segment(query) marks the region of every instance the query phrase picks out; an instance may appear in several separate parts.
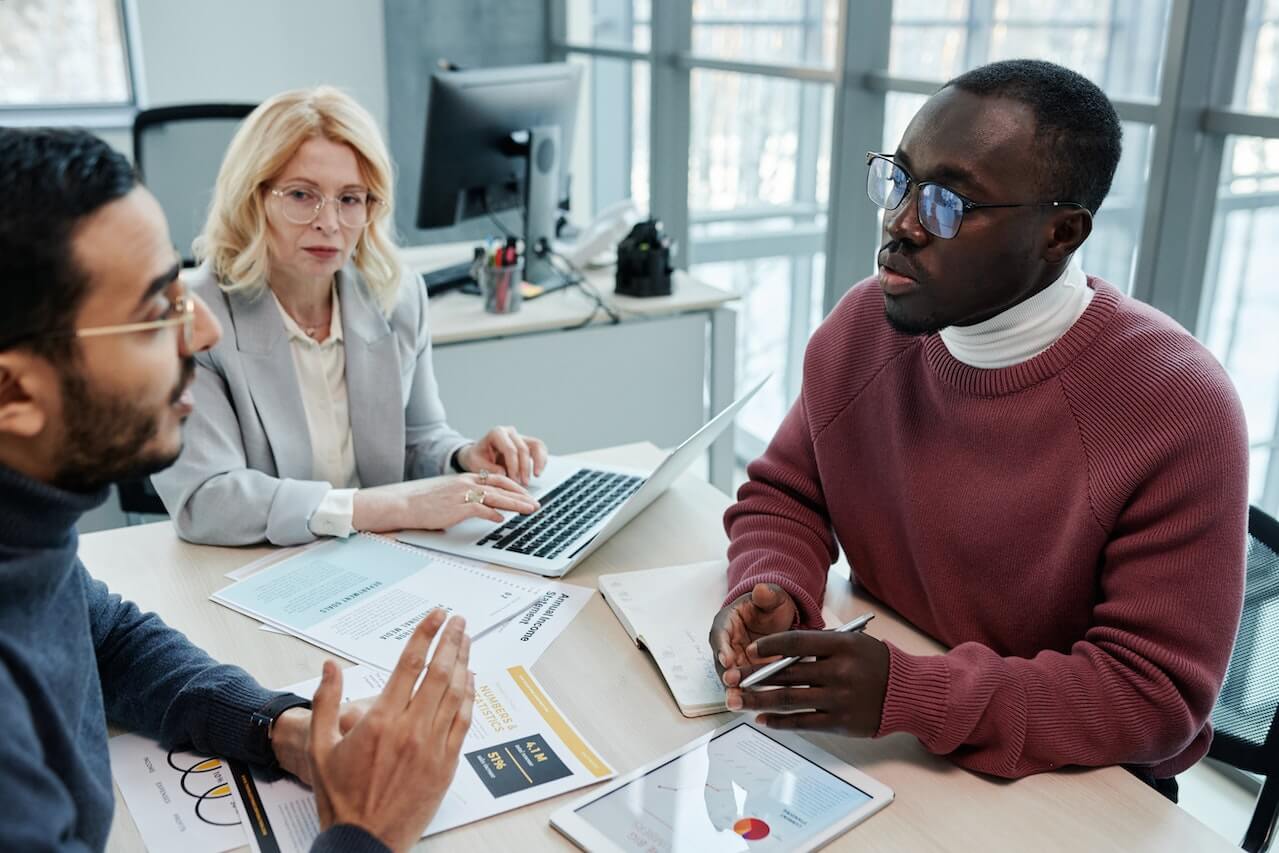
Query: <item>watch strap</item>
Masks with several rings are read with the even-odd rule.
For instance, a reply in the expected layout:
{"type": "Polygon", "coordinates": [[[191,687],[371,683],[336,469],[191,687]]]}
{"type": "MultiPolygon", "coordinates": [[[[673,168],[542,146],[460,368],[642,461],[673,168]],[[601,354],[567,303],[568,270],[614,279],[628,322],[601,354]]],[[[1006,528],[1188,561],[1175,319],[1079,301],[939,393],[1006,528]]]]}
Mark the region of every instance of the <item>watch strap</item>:
{"type": "Polygon", "coordinates": [[[251,732],[251,750],[260,756],[270,767],[276,764],[270,741],[270,733],[277,718],[287,710],[299,707],[309,709],[313,706],[310,700],[292,693],[284,693],[275,696],[250,715],[251,732]]]}

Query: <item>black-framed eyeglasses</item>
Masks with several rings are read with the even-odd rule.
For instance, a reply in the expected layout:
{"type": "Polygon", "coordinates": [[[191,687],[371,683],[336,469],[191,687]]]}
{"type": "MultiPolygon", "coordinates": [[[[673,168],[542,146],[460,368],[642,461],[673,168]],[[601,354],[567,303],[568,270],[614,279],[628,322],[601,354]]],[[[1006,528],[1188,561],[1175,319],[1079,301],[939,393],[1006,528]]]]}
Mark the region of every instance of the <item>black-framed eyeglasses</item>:
{"type": "Polygon", "coordinates": [[[896,210],[908,196],[912,183],[917,189],[917,214],[920,225],[931,234],[942,239],[951,239],[957,235],[966,213],[973,210],[993,208],[1040,207],[1067,207],[1083,209],[1085,205],[1075,202],[1060,201],[1011,203],[978,203],[941,184],[932,181],[918,182],[902,167],[885,154],[867,151],[867,194],[871,201],[886,211],[896,210]]]}

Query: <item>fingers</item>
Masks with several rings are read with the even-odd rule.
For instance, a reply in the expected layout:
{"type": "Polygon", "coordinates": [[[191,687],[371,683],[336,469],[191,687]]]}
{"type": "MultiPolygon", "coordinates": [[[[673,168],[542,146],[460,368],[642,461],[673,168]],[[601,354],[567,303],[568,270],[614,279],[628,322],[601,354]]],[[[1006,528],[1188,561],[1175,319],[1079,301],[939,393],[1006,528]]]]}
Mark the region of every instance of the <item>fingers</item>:
{"type": "Polygon", "coordinates": [[[471,726],[475,692],[474,674],[468,671],[466,675],[466,684],[461,703],[457,710],[448,733],[445,746],[448,755],[455,756],[460,750],[466,734],[471,726]]]}
{"type": "Polygon", "coordinates": [[[339,708],[341,702],[343,677],[340,669],[333,660],[327,660],[323,664],[321,682],[312,698],[311,736],[310,741],[313,752],[324,753],[333,747],[341,737],[338,724],[339,708]]]}
{"type": "Polygon", "coordinates": [[[533,472],[534,476],[540,476],[545,468],[549,458],[549,454],[544,442],[535,438],[527,437],[526,440],[532,455],[533,463],[533,472]]]}
{"type": "Polygon", "coordinates": [[[829,709],[828,698],[831,694],[826,688],[798,686],[783,686],[775,689],[759,691],[730,688],[726,691],[726,703],[730,710],[753,710],[779,712],[822,710],[829,709]]]}
{"type": "Polygon", "coordinates": [[[340,733],[345,734],[355,727],[371,708],[375,699],[371,697],[346,703],[340,706],[338,720],[340,733]]]}
{"type": "Polygon", "coordinates": [[[413,694],[413,689],[426,663],[426,655],[432,641],[447,617],[446,611],[438,608],[431,611],[414,631],[401,654],[393,671],[374,708],[383,707],[396,711],[402,710],[409,702],[413,694]]]}
{"type": "Polygon", "coordinates": [[[473,505],[483,506],[526,514],[536,511],[540,505],[537,501],[522,490],[518,492],[495,487],[490,485],[482,488],[484,495],[484,503],[473,502],[473,505]]]}
{"type": "Polygon", "coordinates": [[[462,479],[476,486],[500,488],[517,494],[528,495],[527,490],[517,482],[497,472],[489,472],[487,476],[482,477],[476,474],[463,475],[462,479]]]}
{"type": "Polygon", "coordinates": [[[486,435],[486,440],[490,442],[494,450],[499,457],[506,475],[520,482],[520,464],[518,451],[509,434],[514,431],[506,427],[496,427],[486,435]]]}
{"type": "MultiPolygon", "coordinates": [[[[820,660],[814,662],[798,661],[773,674],[758,684],[758,688],[785,685],[824,686],[831,683],[834,669],[828,660],[820,660]]],[[[735,666],[725,671],[723,680],[726,686],[735,687],[767,664],[735,666]]]]}
{"type": "Polygon", "coordinates": [[[748,647],[748,653],[758,657],[782,656],[815,657],[825,657],[847,648],[850,635],[829,631],[807,630],[790,630],[768,635],[757,640],[748,647]]]}
{"type": "Polygon", "coordinates": [[[785,603],[789,596],[783,590],[771,584],[759,583],[753,587],[751,594],[751,603],[765,613],[769,613],[785,603]]]}
{"type": "Polygon", "coordinates": [[[816,711],[803,713],[785,714],[760,714],[755,718],[757,723],[773,729],[786,730],[804,730],[827,731],[840,730],[839,721],[830,713],[816,711]]]}
{"type": "Polygon", "coordinates": [[[464,635],[451,671],[447,686],[443,694],[430,727],[433,742],[437,742],[446,738],[463,701],[467,685],[472,675],[469,669],[469,652],[470,648],[469,637],[464,635]]]}
{"type": "Polygon", "coordinates": [[[509,436],[514,447],[518,463],[518,480],[524,485],[528,485],[533,473],[533,461],[531,452],[526,439],[513,429],[509,427],[509,436]]]}
{"type": "Polygon", "coordinates": [[[433,719],[451,678],[460,651],[464,643],[469,650],[469,639],[465,635],[465,618],[455,615],[444,627],[424,680],[411,700],[410,713],[424,725],[429,725],[433,719]]]}

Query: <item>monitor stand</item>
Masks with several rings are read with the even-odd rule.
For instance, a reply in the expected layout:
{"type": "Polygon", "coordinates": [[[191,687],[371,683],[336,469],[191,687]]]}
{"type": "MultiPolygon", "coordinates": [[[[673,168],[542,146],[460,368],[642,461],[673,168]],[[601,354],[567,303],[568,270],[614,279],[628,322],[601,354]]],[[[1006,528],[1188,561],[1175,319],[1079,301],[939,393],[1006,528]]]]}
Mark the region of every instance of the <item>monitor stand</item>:
{"type": "Polygon", "coordinates": [[[526,156],[526,194],[524,207],[525,281],[547,285],[562,276],[552,263],[549,251],[539,252],[539,247],[550,248],[555,235],[561,182],[562,160],[561,130],[557,125],[529,129],[526,156]]]}

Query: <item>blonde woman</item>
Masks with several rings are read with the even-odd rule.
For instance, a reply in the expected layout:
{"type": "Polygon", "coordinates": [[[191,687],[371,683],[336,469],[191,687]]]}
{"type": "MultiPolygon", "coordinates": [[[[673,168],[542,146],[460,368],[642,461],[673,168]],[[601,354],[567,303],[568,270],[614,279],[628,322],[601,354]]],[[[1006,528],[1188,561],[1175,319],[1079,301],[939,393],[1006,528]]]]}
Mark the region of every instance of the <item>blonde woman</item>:
{"type": "Polygon", "coordinates": [[[219,345],[195,357],[195,406],[179,461],[152,479],[182,538],[218,545],[305,543],[319,536],[345,536],[354,530],[443,529],[473,515],[500,521],[499,511],[531,512],[538,506],[523,488],[547,461],[544,444],[509,427],[496,427],[474,442],[448,427],[433,373],[426,296],[418,279],[400,265],[391,235],[391,163],[373,118],[347,95],[333,88],[321,87],[278,94],[251,113],[232,141],[220,170],[207,224],[194,249],[202,263],[188,283],[210,307],[226,332],[219,345]]]}

